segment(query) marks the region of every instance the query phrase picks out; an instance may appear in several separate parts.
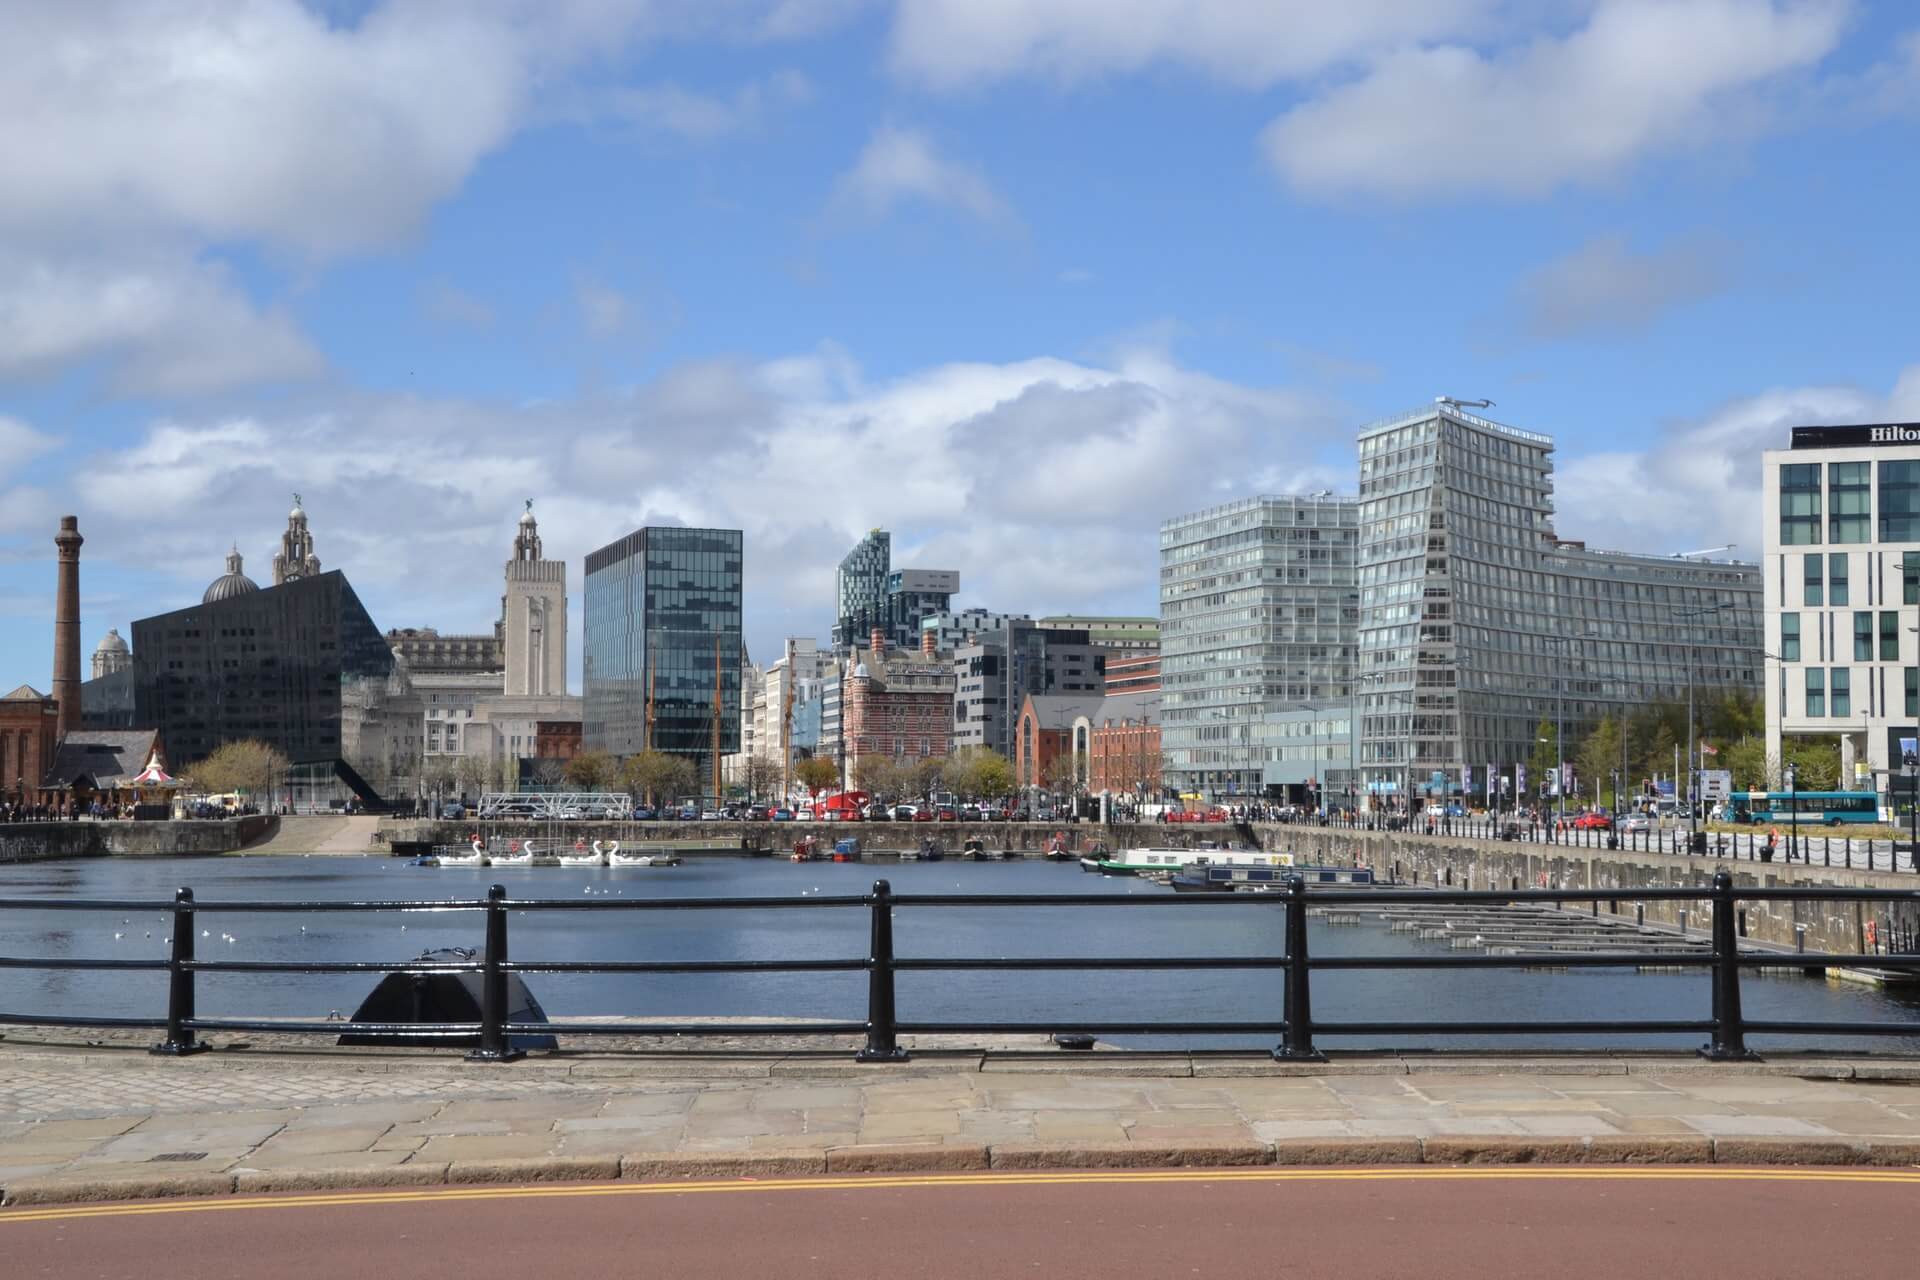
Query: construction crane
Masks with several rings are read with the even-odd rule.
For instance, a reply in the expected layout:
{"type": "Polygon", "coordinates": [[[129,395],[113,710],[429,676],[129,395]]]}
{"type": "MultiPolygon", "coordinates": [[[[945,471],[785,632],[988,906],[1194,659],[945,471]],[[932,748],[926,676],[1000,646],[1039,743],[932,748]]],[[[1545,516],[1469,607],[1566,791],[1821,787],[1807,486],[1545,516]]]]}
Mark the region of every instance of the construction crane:
{"type": "Polygon", "coordinates": [[[1491,408],[1496,403],[1489,399],[1465,400],[1448,396],[1435,397],[1435,403],[1450,406],[1457,409],[1476,408],[1491,408]]]}
{"type": "Polygon", "coordinates": [[[1691,551],[1674,553],[1671,558],[1689,558],[1697,556],[1708,556],[1721,552],[1730,552],[1736,548],[1738,544],[1724,544],[1724,545],[1691,551]]]}

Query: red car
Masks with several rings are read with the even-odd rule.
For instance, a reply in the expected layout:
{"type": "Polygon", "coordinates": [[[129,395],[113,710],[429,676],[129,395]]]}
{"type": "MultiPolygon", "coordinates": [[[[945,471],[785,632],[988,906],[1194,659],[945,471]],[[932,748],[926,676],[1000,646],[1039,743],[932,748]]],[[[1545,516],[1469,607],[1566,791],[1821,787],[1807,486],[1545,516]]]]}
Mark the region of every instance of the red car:
{"type": "Polygon", "coordinates": [[[921,806],[915,811],[912,821],[917,822],[930,822],[934,820],[934,812],[932,808],[925,806],[921,806]]]}
{"type": "Polygon", "coordinates": [[[936,820],[941,821],[957,821],[958,816],[956,810],[949,806],[941,806],[937,809],[936,816],[936,820]]]}
{"type": "Polygon", "coordinates": [[[1607,814],[1590,812],[1582,814],[1575,818],[1571,824],[1574,829],[1581,830],[1609,830],[1612,826],[1612,820],[1607,814]]]}

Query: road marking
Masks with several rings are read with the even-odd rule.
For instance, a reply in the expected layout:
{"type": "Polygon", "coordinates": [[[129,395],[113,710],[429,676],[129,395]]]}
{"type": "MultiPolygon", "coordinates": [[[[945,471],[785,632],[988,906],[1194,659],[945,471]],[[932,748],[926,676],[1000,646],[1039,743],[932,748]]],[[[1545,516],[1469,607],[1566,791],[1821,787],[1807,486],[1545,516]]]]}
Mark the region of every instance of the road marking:
{"type": "Polygon", "coordinates": [[[1560,1167],[1490,1167],[1320,1168],[1252,1168],[1139,1171],[1076,1170],[983,1172],[928,1175],[817,1176],[758,1180],[455,1186],[274,1196],[230,1196],[200,1200],[157,1201],[108,1205],[70,1205],[0,1211],[0,1224],[236,1210],[366,1206],[518,1199],[932,1188],[1205,1182],[1544,1181],[1749,1181],[1920,1184],[1920,1169],[1717,1168],[1708,1166],[1560,1167]]]}

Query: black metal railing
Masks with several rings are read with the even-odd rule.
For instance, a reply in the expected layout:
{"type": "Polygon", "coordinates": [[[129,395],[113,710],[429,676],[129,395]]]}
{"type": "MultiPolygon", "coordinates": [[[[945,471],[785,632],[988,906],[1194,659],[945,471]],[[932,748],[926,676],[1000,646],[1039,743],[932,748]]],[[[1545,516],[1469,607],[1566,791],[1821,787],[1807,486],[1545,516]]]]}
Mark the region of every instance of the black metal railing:
{"type": "Polygon", "coordinates": [[[904,1035],[1277,1036],[1276,1059],[1320,1059],[1317,1037],[1595,1036],[1706,1034],[1705,1056],[1722,1061],[1751,1057],[1747,1035],[1920,1037],[1920,1022],[1747,1020],[1740,1004],[1743,969],[1869,967],[1898,972],[1920,972],[1920,954],[1742,951],[1735,920],[1741,903],[1866,902],[1920,914],[1920,891],[1824,887],[1737,888],[1723,869],[1707,887],[1489,890],[1336,887],[1312,889],[1294,876],[1280,895],[896,895],[883,879],[867,895],[672,899],[510,899],[498,884],[481,901],[198,901],[183,887],[172,901],[0,899],[0,911],[171,912],[170,955],[164,961],[0,956],[0,969],[166,972],[169,992],[164,1018],[0,1012],[0,1025],[162,1029],[166,1037],[152,1052],[185,1056],[205,1049],[202,1032],[241,1032],[392,1037],[410,1043],[476,1041],[470,1059],[511,1061],[516,1036],[864,1036],[860,1062],[905,1062],[904,1035]],[[1312,1012],[1313,974],[1340,970],[1428,970],[1531,968],[1701,968],[1711,974],[1710,1018],[1414,1021],[1322,1020],[1312,1012]],[[1710,949],[1699,953],[1645,952],[1313,956],[1309,948],[1308,906],[1583,904],[1704,900],[1711,905],[1710,949]],[[1282,970],[1280,1018],[1237,1021],[1051,1018],[928,1021],[900,1018],[895,983],[899,972],[1062,971],[1282,970]],[[1279,954],[1190,956],[902,957],[894,949],[894,912],[910,908],[1274,909],[1284,909],[1284,950],[1279,954]],[[866,909],[870,916],[867,955],[825,959],[602,961],[513,960],[509,950],[508,912],[618,912],[866,909]],[[509,974],[645,975],[835,971],[868,974],[867,1015],[860,1021],[650,1022],[509,1021],[509,974]],[[195,924],[205,913],[483,913],[485,946],[476,960],[399,962],[202,960],[195,955],[195,924]],[[204,1017],[195,1010],[199,975],[265,974],[478,974],[482,991],[478,1021],[430,1023],[204,1017]]]}

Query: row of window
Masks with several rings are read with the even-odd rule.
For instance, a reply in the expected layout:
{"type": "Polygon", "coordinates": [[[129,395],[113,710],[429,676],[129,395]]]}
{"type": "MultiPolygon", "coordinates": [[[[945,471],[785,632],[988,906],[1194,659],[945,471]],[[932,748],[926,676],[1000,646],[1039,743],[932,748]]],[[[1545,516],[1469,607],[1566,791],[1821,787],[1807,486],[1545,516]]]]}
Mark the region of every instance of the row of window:
{"type": "MultiPolygon", "coordinates": [[[[1852,715],[1850,670],[1846,668],[1825,668],[1813,667],[1804,670],[1804,717],[1809,718],[1851,719],[1852,715]]],[[[1920,667],[1906,667],[1904,671],[1904,715],[1909,718],[1920,717],[1920,667]]]]}
{"type": "MultiPolygon", "coordinates": [[[[1825,463],[1825,539],[1822,535],[1822,463],[1785,464],[1780,469],[1780,541],[1782,545],[1851,544],[1872,542],[1874,498],[1870,462],[1860,461],[1825,463]]],[[[1920,542],[1920,460],[1886,460],[1878,462],[1878,540],[1882,542],[1920,542]]]]}

